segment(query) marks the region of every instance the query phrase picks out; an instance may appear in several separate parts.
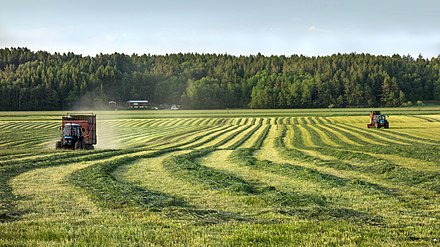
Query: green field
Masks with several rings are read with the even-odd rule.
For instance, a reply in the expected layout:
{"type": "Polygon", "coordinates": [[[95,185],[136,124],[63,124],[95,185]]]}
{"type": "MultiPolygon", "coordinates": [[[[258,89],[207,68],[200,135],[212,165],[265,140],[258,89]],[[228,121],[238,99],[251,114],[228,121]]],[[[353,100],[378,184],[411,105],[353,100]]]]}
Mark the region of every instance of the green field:
{"type": "Polygon", "coordinates": [[[98,144],[95,151],[54,150],[61,116],[66,112],[0,112],[0,246],[55,246],[70,245],[79,246],[138,246],[159,245],[170,246],[238,246],[335,245],[394,246],[423,245],[440,245],[440,108],[436,107],[379,109],[389,115],[390,129],[366,129],[369,109],[235,110],[195,111],[132,111],[98,112],[98,144]]]}

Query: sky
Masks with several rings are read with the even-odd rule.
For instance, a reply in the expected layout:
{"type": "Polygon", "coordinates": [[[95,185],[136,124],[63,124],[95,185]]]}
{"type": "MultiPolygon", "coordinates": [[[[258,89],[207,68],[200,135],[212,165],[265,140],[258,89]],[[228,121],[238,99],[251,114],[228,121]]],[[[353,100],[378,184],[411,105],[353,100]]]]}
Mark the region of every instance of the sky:
{"type": "Polygon", "coordinates": [[[160,0],[155,1],[145,0],[104,1],[100,0],[0,0],[0,48],[13,47],[26,47],[34,51],[43,50],[51,52],[70,52],[93,56],[100,53],[151,54],[190,53],[216,53],[238,55],[247,55],[260,53],[264,55],[287,55],[300,54],[308,56],[323,56],[338,53],[368,53],[376,55],[409,55],[416,57],[420,54],[428,58],[440,56],[440,0],[307,0],[303,1],[295,0],[160,0]]]}

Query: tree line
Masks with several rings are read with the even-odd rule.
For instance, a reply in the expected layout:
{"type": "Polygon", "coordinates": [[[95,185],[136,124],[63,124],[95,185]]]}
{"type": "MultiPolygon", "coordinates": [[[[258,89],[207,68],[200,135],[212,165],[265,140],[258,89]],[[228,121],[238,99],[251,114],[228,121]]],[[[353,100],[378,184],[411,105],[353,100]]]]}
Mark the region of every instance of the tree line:
{"type": "Polygon", "coordinates": [[[414,58],[408,55],[378,56],[367,54],[336,54],[329,56],[308,57],[299,55],[285,56],[265,56],[260,54],[245,56],[234,56],[226,54],[169,54],[165,55],[135,54],[129,55],[117,53],[111,54],[100,54],[93,57],[79,55],[72,53],[49,53],[45,51],[32,51],[26,48],[0,48],[0,110],[58,110],[69,109],[77,104],[92,105],[112,100],[119,103],[135,99],[147,99],[153,104],[180,104],[186,109],[259,108],[296,108],[319,107],[362,107],[399,106],[418,101],[440,100],[440,55],[436,58],[426,59],[421,56],[414,58]]]}

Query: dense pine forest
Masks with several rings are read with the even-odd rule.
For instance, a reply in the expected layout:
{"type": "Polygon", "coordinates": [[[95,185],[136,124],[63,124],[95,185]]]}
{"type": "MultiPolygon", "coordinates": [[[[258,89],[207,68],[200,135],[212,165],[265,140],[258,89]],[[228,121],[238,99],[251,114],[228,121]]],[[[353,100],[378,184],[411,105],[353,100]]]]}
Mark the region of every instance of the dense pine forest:
{"type": "Polygon", "coordinates": [[[337,54],[330,56],[315,57],[297,56],[264,56],[260,54],[247,56],[235,56],[224,54],[181,54],[153,55],[99,54],[94,57],[78,55],[71,53],[64,54],[41,51],[34,52],[26,48],[0,48],[0,110],[57,110],[70,109],[76,105],[94,106],[112,100],[123,106],[125,101],[132,99],[147,99],[153,104],[180,104],[186,109],[259,108],[294,108],[317,107],[355,107],[400,106],[421,100],[440,100],[440,57],[428,59],[422,57],[414,58],[408,55],[378,56],[366,54],[337,54]]]}

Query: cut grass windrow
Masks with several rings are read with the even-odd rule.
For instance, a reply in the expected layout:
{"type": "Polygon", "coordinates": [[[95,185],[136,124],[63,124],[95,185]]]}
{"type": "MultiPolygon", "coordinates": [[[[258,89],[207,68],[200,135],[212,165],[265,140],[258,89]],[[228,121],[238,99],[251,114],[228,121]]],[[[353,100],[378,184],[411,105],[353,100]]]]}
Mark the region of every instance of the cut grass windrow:
{"type": "Polygon", "coordinates": [[[369,138],[368,138],[364,135],[361,134],[347,129],[342,126],[337,125],[339,124],[334,124],[330,126],[332,127],[331,128],[339,132],[348,138],[361,145],[384,145],[384,144],[373,139],[369,138]]]}
{"type": "Polygon", "coordinates": [[[203,146],[204,145],[224,135],[230,131],[235,130],[241,126],[235,125],[231,125],[226,127],[222,127],[218,129],[214,132],[201,136],[195,140],[181,146],[181,148],[188,149],[192,149],[203,146]]]}
{"type": "MultiPolygon", "coordinates": [[[[113,174],[120,167],[129,165],[138,160],[152,158],[176,151],[179,149],[163,149],[163,150],[151,152],[118,158],[111,161],[106,161],[95,164],[78,171],[70,175],[69,180],[75,185],[84,189],[92,198],[96,202],[102,207],[113,209],[127,210],[127,212],[148,210],[150,213],[161,212],[172,219],[181,220],[183,219],[205,224],[219,223],[223,221],[239,221],[246,220],[242,216],[235,214],[219,210],[209,210],[199,209],[197,206],[189,204],[184,198],[177,197],[172,195],[142,187],[134,183],[121,181],[116,179],[113,174]]],[[[178,155],[164,161],[165,163],[174,161],[174,157],[180,159],[183,155],[178,155]]],[[[197,156],[201,153],[208,152],[205,150],[193,151],[193,156],[197,156]]],[[[179,168],[177,172],[183,170],[185,163],[178,163],[179,168]]],[[[238,186],[236,189],[240,189],[240,184],[234,184],[238,186]]],[[[168,163],[171,167],[175,166],[168,163]]],[[[238,183],[243,181],[236,180],[238,183]]],[[[213,184],[208,182],[206,184],[213,184]]]]}
{"type": "MultiPolygon", "coordinates": [[[[301,191],[281,191],[274,187],[272,190],[266,192],[265,194],[270,194],[264,196],[267,203],[275,207],[275,211],[282,214],[293,215],[304,219],[323,220],[335,218],[343,218],[346,220],[352,220],[358,223],[377,225],[381,223],[383,219],[379,216],[374,216],[369,214],[345,207],[334,205],[328,200],[329,196],[323,197],[301,191]]],[[[319,172],[313,169],[291,164],[280,164],[265,160],[258,160],[253,155],[255,149],[237,149],[230,155],[230,161],[242,166],[249,167],[254,170],[267,172],[275,174],[279,176],[286,177],[290,180],[306,180],[320,186],[319,191],[331,190],[344,188],[347,192],[354,187],[359,190],[365,190],[366,185],[358,180],[350,180],[319,172]]],[[[372,192],[377,194],[377,190],[372,192]]]]}
{"type": "Polygon", "coordinates": [[[257,191],[256,187],[242,179],[233,175],[200,165],[195,160],[208,154],[214,151],[214,149],[205,149],[194,151],[188,154],[173,156],[167,159],[163,163],[164,167],[174,176],[179,179],[186,179],[192,182],[200,183],[205,185],[209,188],[217,190],[227,190],[232,192],[249,194],[256,193],[257,191]]]}
{"type": "Polygon", "coordinates": [[[122,151],[115,151],[107,150],[105,151],[97,151],[89,153],[81,152],[81,156],[76,152],[72,152],[66,153],[60,156],[49,157],[44,158],[44,160],[24,162],[19,164],[10,165],[1,167],[0,178],[0,187],[2,188],[0,196],[3,200],[0,206],[0,221],[14,220],[18,219],[21,213],[15,211],[12,202],[18,199],[13,194],[9,184],[10,179],[20,174],[33,169],[55,166],[67,165],[81,162],[94,161],[128,153],[133,152],[128,150],[122,151]]]}
{"type": "Polygon", "coordinates": [[[284,139],[286,135],[286,131],[284,128],[281,135],[276,140],[276,146],[279,152],[290,158],[294,158],[314,163],[319,166],[326,166],[334,169],[361,172],[373,175],[380,175],[385,179],[397,184],[411,186],[417,186],[438,192],[440,192],[440,174],[435,172],[416,171],[396,165],[389,161],[361,153],[356,153],[349,151],[344,151],[336,148],[322,147],[315,150],[326,155],[330,155],[337,158],[336,160],[322,160],[315,156],[308,155],[296,149],[286,149],[283,138],[284,139]]]}
{"type": "Polygon", "coordinates": [[[241,135],[243,131],[244,133],[251,128],[251,125],[236,125],[239,127],[225,134],[214,139],[210,142],[206,143],[201,147],[204,148],[214,147],[219,148],[227,148],[228,145],[231,145],[231,143],[234,143],[235,139],[240,139],[240,135],[241,135]]]}
{"type": "Polygon", "coordinates": [[[369,109],[212,110],[208,111],[96,111],[98,118],[98,142],[94,151],[53,150],[61,117],[66,112],[0,112],[0,246],[210,246],[322,246],[435,246],[439,244],[440,220],[440,114],[440,108],[431,107],[421,110],[409,107],[379,109],[390,116],[390,129],[366,129],[369,109]]]}
{"type": "Polygon", "coordinates": [[[248,140],[260,129],[262,125],[260,124],[255,126],[246,133],[247,132],[244,132],[244,136],[243,134],[240,139],[228,147],[228,149],[234,150],[241,146],[242,145],[248,140]]]}
{"type": "Polygon", "coordinates": [[[325,132],[329,137],[331,139],[335,142],[342,146],[353,146],[351,145],[358,146],[362,145],[352,140],[345,135],[340,132],[333,129],[332,126],[326,125],[317,125],[319,126],[315,126],[325,132]]]}
{"type": "Polygon", "coordinates": [[[382,145],[393,144],[407,145],[407,143],[393,139],[389,138],[387,138],[387,136],[382,133],[381,129],[374,129],[376,128],[370,129],[365,129],[351,125],[347,124],[338,124],[344,128],[350,130],[348,131],[356,132],[360,134],[365,136],[366,138],[370,140],[374,140],[380,142],[382,145]]]}
{"type": "Polygon", "coordinates": [[[159,151],[151,151],[147,153],[134,155],[130,156],[122,157],[109,161],[100,162],[80,170],[70,175],[69,180],[75,185],[85,190],[102,206],[114,209],[128,207],[143,206],[152,210],[159,210],[164,207],[175,206],[186,206],[183,201],[158,192],[145,190],[141,188],[122,183],[116,180],[111,174],[119,167],[140,159],[155,157],[171,151],[175,151],[175,149],[167,149],[159,151]]]}

